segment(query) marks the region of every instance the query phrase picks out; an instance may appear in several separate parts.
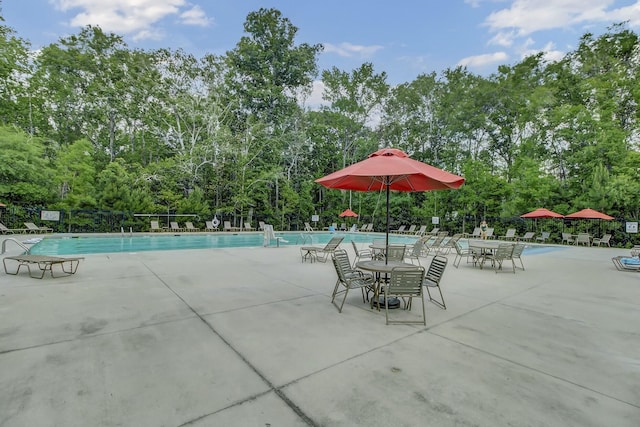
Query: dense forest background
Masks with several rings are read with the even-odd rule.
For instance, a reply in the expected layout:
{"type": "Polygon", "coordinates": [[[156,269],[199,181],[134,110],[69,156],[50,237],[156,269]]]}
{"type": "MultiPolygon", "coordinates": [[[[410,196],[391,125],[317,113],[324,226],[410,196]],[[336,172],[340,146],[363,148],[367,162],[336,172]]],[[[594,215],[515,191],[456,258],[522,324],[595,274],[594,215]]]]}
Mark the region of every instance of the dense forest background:
{"type": "Polygon", "coordinates": [[[621,22],[602,35],[583,34],[576,49],[557,62],[546,62],[541,54],[524,58],[516,64],[500,66],[491,76],[474,75],[463,67],[420,75],[413,81],[393,86],[387,82],[387,74],[364,62],[357,70],[318,70],[317,61],[323,45],[296,44],[297,28],[276,9],[261,9],[246,16],[243,36],[232,51],[197,58],[181,50],[146,51],[129,48],[121,36],[89,26],[36,52],[2,19],[0,26],[0,202],[7,204],[2,220],[19,224],[42,209],[62,211],[69,230],[112,231],[133,225],[138,231],[149,225],[133,213],[195,213],[200,224],[216,215],[239,226],[249,218],[273,223],[277,229],[297,229],[315,213],[321,216],[320,226],[341,220],[336,215],[349,206],[361,215],[359,221],[384,224],[384,197],[379,194],[326,190],[313,180],[359,160],[383,146],[405,150],[411,157],[465,177],[466,183],[457,191],[394,194],[390,201],[394,224],[428,224],[434,216],[460,231],[484,218],[506,223],[535,208],[545,207],[565,215],[588,206],[616,217],[616,227],[639,216],[640,199],[639,110],[640,47],[638,35],[621,22]],[[315,79],[324,82],[324,106],[312,109],[306,104],[315,79]]]}

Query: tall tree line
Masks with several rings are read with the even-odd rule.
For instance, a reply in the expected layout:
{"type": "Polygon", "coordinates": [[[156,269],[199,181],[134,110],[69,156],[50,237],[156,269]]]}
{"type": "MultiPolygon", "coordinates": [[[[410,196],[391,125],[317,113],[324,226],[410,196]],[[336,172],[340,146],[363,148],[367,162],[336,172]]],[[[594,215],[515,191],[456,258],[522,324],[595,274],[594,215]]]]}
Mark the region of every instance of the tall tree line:
{"type": "Polygon", "coordinates": [[[391,86],[385,73],[364,62],[357,70],[319,70],[316,62],[323,46],[295,42],[298,29],[276,9],[261,9],[246,16],[243,38],[227,53],[199,58],[181,50],[139,50],[129,48],[122,37],[90,25],[36,52],[2,19],[0,26],[0,201],[8,204],[63,209],[93,209],[138,212],[184,212],[210,218],[213,213],[230,216],[240,223],[250,212],[285,229],[316,214],[333,223],[338,213],[349,206],[365,217],[383,220],[381,195],[322,189],[313,180],[357,161],[383,146],[399,147],[414,158],[466,177],[466,184],[458,191],[393,195],[391,207],[394,219],[467,216],[512,217],[542,206],[564,213],[588,207],[629,219],[639,218],[640,168],[638,119],[640,46],[638,35],[622,24],[613,25],[603,36],[583,35],[576,49],[557,62],[546,62],[541,54],[527,57],[512,65],[501,65],[491,76],[479,76],[462,67],[420,75],[413,81],[391,86]],[[323,82],[325,106],[312,109],[305,106],[315,79],[323,82]]]}

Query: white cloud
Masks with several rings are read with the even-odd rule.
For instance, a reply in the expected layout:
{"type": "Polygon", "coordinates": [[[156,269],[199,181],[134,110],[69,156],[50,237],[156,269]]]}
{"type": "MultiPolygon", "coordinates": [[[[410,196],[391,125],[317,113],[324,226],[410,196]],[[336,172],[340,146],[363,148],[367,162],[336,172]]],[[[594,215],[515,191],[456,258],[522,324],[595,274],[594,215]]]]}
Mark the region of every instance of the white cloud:
{"type": "Polygon", "coordinates": [[[521,58],[537,54],[541,52],[543,53],[543,58],[547,61],[553,62],[558,61],[562,59],[566,53],[556,49],[554,42],[548,42],[544,47],[540,49],[534,49],[529,47],[534,44],[533,40],[530,38],[525,41],[525,42],[520,51],[521,58]]]}
{"type": "Polygon", "coordinates": [[[525,36],[538,31],[562,28],[577,24],[582,25],[594,23],[629,21],[640,24],[640,0],[632,5],[617,9],[607,10],[614,2],[613,0],[514,0],[510,7],[492,13],[486,18],[485,23],[493,33],[510,29],[520,36],[525,36]]]}
{"type": "Polygon", "coordinates": [[[345,42],[338,45],[336,45],[329,43],[323,43],[324,49],[324,53],[335,53],[343,57],[349,57],[358,56],[362,58],[367,58],[372,56],[379,50],[383,49],[383,47],[378,45],[367,46],[357,45],[345,42]]]}
{"type": "Polygon", "coordinates": [[[162,20],[170,16],[178,16],[185,25],[207,25],[210,21],[202,9],[197,6],[192,7],[188,10],[180,11],[188,6],[187,0],[51,0],[52,5],[63,11],[81,10],[71,18],[69,25],[75,27],[83,27],[87,25],[98,26],[106,31],[121,34],[132,34],[135,40],[150,39],[160,39],[165,35],[154,26],[162,20]]]}
{"type": "Polygon", "coordinates": [[[514,31],[501,31],[496,34],[488,43],[490,45],[497,45],[505,47],[510,47],[514,42],[515,35],[514,31]]]}
{"type": "Polygon", "coordinates": [[[488,65],[502,62],[503,63],[508,59],[508,55],[504,52],[500,51],[495,53],[485,54],[467,57],[460,60],[457,65],[467,67],[480,67],[488,65]]]}
{"type": "Polygon", "coordinates": [[[187,25],[193,25],[206,27],[212,22],[210,18],[207,17],[205,12],[197,5],[192,8],[184,12],[180,16],[181,22],[187,25]]]}

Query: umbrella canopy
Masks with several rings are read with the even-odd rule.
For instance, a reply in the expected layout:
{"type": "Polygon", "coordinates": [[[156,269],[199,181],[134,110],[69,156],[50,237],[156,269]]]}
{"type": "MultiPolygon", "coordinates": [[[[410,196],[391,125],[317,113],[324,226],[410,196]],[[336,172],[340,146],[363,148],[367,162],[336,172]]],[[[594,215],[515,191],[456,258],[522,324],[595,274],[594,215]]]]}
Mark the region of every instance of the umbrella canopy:
{"type": "Polygon", "coordinates": [[[386,190],[386,243],[388,247],[390,221],[389,214],[389,191],[415,192],[422,191],[452,189],[458,189],[464,182],[464,178],[410,158],[407,154],[400,150],[391,148],[385,148],[372,153],[366,159],[316,180],[316,182],[328,188],[372,192],[386,190]]]}
{"type": "Polygon", "coordinates": [[[558,213],[552,211],[545,208],[538,208],[538,209],[522,215],[519,217],[524,218],[563,218],[564,216],[558,213]]]}
{"type": "Polygon", "coordinates": [[[339,217],[358,217],[358,214],[354,212],[350,209],[347,209],[340,214],[339,213],[339,217]]]}
{"type": "Polygon", "coordinates": [[[565,216],[565,218],[570,219],[595,219],[612,220],[615,218],[590,208],[588,208],[565,216]]]}

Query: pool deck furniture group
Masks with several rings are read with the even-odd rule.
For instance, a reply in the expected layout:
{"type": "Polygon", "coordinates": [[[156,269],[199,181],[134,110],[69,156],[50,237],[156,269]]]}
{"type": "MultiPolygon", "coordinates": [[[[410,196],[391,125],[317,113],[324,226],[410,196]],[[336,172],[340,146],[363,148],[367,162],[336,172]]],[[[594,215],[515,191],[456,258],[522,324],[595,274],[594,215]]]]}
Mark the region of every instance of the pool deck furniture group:
{"type": "MultiPolygon", "coordinates": [[[[0,412],[3,426],[207,425],[338,426],[427,425],[637,427],[640,418],[639,323],[639,275],[616,270],[611,257],[629,254],[629,249],[547,244],[527,255],[527,271],[500,275],[462,262],[458,268],[448,268],[441,283],[447,310],[426,303],[426,325],[385,325],[385,311],[372,310],[359,292],[349,292],[342,314],[330,302],[337,276],[332,263],[300,263],[300,245],[283,245],[279,249],[258,247],[87,254],[77,274],[49,280],[32,280],[23,270],[17,276],[0,273],[0,385],[0,412]]],[[[412,310],[396,310],[390,314],[399,320],[422,320],[421,304],[416,300],[412,310]]],[[[20,248],[9,245],[5,256],[19,255],[20,248]]],[[[341,244],[353,259],[351,245],[341,244]]]]}

